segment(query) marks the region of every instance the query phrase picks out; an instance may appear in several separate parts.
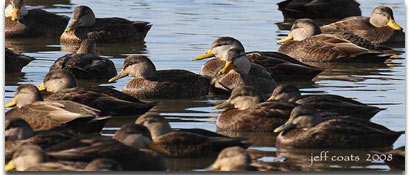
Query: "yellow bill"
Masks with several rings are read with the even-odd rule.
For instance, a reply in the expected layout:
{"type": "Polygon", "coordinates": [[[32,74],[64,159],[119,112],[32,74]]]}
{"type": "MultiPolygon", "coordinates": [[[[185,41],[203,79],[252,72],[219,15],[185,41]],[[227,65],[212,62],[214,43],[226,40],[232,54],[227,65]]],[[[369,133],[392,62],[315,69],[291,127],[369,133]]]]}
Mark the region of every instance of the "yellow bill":
{"type": "Polygon", "coordinates": [[[14,97],[11,102],[8,103],[4,106],[7,108],[12,107],[16,105],[16,100],[14,97]]]}
{"type": "Polygon", "coordinates": [[[127,76],[128,74],[123,71],[121,71],[118,75],[108,80],[109,83],[110,81],[110,83],[122,78],[127,76]]]}
{"type": "Polygon", "coordinates": [[[161,147],[152,142],[148,145],[148,148],[152,150],[160,153],[169,154],[169,151],[164,148],[161,147]]]}
{"type": "Polygon", "coordinates": [[[284,38],[276,42],[278,43],[282,43],[286,41],[294,39],[293,38],[293,37],[290,32],[287,36],[287,37],[284,38]]]}
{"type": "Polygon", "coordinates": [[[213,109],[229,109],[233,107],[229,102],[228,100],[226,101],[225,101],[219,104],[214,106],[213,109]]]}
{"type": "Polygon", "coordinates": [[[5,171],[11,171],[15,169],[15,166],[13,161],[9,161],[9,164],[8,162],[6,166],[5,164],[5,171]]]}
{"type": "Polygon", "coordinates": [[[70,23],[67,28],[66,27],[65,32],[68,32],[74,30],[77,26],[77,22],[75,21],[78,21],[74,19],[71,21],[71,25],[70,23]]]}
{"type": "Polygon", "coordinates": [[[289,130],[295,128],[296,125],[293,124],[289,122],[286,122],[286,123],[279,127],[274,130],[274,133],[278,133],[280,132],[289,130]]]}
{"type": "Polygon", "coordinates": [[[17,21],[19,18],[18,14],[20,9],[16,8],[13,8],[12,10],[12,14],[11,19],[15,21],[17,21]]]}
{"type": "Polygon", "coordinates": [[[231,61],[226,61],[225,66],[220,70],[218,74],[225,74],[229,72],[229,71],[234,69],[235,68],[233,62],[231,61]]]}
{"type": "Polygon", "coordinates": [[[388,21],[387,26],[388,26],[395,30],[402,30],[402,29],[392,18],[388,21]]]}
{"type": "Polygon", "coordinates": [[[44,84],[45,83],[41,83],[40,86],[38,86],[39,91],[43,91],[47,89],[46,88],[44,84]]]}
{"type": "Polygon", "coordinates": [[[205,53],[200,55],[194,58],[193,60],[201,60],[207,58],[213,57],[214,56],[212,52],[212,49],[210,49],[205,53]]]}
{"type": "Polygon", "coordinates": [[[276,96],[273,95],[271,96],[266,100],[268,101],[272,101],[276,100],[276,96]]]}

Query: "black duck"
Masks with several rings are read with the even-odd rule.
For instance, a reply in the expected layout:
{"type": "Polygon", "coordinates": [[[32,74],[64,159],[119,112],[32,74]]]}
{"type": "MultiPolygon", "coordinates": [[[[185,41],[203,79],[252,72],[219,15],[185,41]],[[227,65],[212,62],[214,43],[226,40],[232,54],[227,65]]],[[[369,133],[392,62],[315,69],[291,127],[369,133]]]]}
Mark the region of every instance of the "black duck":
{"type": "Polygon", "coordinates": [[[21,72],[22,68],[27,65],[36,58],[31,57],[21,54],[16,53],[7,48],[5,48],[5,72],[8,73],[17,73],[21,72]]]}

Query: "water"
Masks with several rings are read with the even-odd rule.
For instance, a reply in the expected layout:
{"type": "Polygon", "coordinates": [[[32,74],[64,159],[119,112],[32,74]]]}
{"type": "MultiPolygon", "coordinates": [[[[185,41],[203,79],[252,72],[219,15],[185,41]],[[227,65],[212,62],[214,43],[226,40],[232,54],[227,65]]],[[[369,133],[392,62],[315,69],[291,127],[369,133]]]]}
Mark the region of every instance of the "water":
{"type": "MultiPolygon", "coordinates": [[[[216,0],[192,0],[178,1],[174,0],[128,1],[119,1],[99,0],[93,1],[77,0],[71,1],[67,0],[57,3],[47,0],[33,1],[25,0],[30,8],[45,8],[49,11],[70,16],[74,6],[86,4],[93,9],[97,17],[109,17],[113,16],[122,17],[132,20],[146,20],[154,24],[146,39],[146,44],[142,46],[119,45],[98,45],[101,55],[111,58],[119,71],[122,67],[123,59],[130,54],[143,54],[152,59],[158,70],[165,69],[184,69],[198,73],[204,61],[190,61],[195,56],[201,54],[207,50],[212,42],[219,36],[233,36],[242,42],[247,51],[276,51],[279,46],[275,42],[289,32],[278,27],[290,23],[283,23],[282,14],[278,11],[275,3],[268,0],[234,0],[221,2],[216,0]]],[[[305,94],[335,94],[356,99],[362,102],[388,109],[377,114],[371,121],[382,124],[394,131],[405,130],[405,66],[405,59],[397,59],[388,64],[341,64],[319,65],[328,68],[312,83],[297,84],[305,94]]],[[[282,170],[353,170],[364,169],[387,170],[387,166],[381,161],[365,162],[365,150],[332,150],[333,155],[340,155],[361,154],[361,162],[327,162],[315,163],[313,167],[308,167],[311,150],[302,151],[302,153],[286,152],[281,152],[276,149],[274,135],[269,133],[264,134],[256,133],[223,133],[232,136],[247,136],[255,144],[250,147],[251,154],[260,161],[266,162],[283,161],[280,157],[287,157],[290,163],[280,164],[282,170]]],[[[24,68],[22,75],[14,76],[7,75],[5,89],[6,103],[10,101],[18,85],[29,83],[39,85],[49,68],[56,59],[68,53],[72,48],[62,47],[57,39],[24,39],[22,40],[6,40],[6,46],[15,51],[20,52],[38,59],[24,68]]],[[[224,99],[215,99],[200,98],[188,100],[168,100],[160,101],[158,111],[170,121],[173,128],[201,128],[216,131],[215,122],[219,112],[212,109],[213,105],[224,99]]],[[[393,8],[396,22],[401,26],[405,26],[405,11],[404,0],[392,0],[388,2],[381,0],[368,1],[360,0],[363,15],[368,16],[377,5],[386,5],[393,8]]],[[[209,165],[213,160],[172,159],[170,165],[172,170],[187,170],[203,168],[209,165]]],[[[135,116],[115,118],[109,122],[102,133],[109,136],[123,124],[136,120],[135,116]]],[[[125,78],[111,84],[105,82],[100,86],[113,86],[119,91],[131,78],[125,78]]],[[[405,137],[401,136],[394,146],[396,148],[405,144],[405,137]]],[[[86,86],[85,82],[80,82],[80,86],[86,86]]],[[[403,52],[405,48],[395,48],[403,52]]],[[[399,56],[405,58],[404,54],[399,56]]]]}

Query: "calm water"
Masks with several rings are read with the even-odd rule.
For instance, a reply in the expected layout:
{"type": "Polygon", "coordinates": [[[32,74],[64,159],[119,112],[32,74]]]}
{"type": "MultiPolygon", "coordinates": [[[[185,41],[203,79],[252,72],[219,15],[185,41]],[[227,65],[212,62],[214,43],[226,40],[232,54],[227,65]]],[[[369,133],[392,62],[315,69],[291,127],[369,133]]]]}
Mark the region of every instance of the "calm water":
{"type": "MultiPolygon", "coordinates": [[[[248,51],[276,51],[279,46],[275,42],[289,32],[278,28],[283,22],[282,14],[277,9],[276,4],[269,0],[233,0],[229,1],[207,0],[187,0],[183,1],[169,0],[157,0],[143,1],[133,0],[122,1],[99,0],[93,1],[77,0],[73,1],[65,0],[55,4],[48,0],[41,0],[34,2],[27,1],[30,7],[45,8],[49,11],[70,16],[74,6],[86,4],[93,9],[97,17],[109,17],[113,16],[122,17],[133,20],[146,20],[154,24],[146,39],[146,44],[142,46],[112,45],[98,45],[101,55],[111,58],[119,71],[122,67],[123,59],[130,54],[143,54],[152,59],[158,70],[165,69],[185,69],[198,73],[204,61],[190,61],[193,57],[206,51],[211,43],[219,36],[231,36],[240,40],[248,51]]],[[[313,82],[297,84],[305,94],[320,94],[327,93],[340,95],[356,99],[362,102],[388,109],[377,114],[372,121],[397,131],[405,129],[405,59],[398,59],[389,64],[335,64],[318,66],[328,68],[313,82]]],[[[289,163],[282,163],[278,165],[284,170],[350,170],[367,169],[388,170],[387,166],[381,161],[366,162],[365,150],[330,150],[335,155],[360,155],[361,161],[357,162],[327,162],[315,163],[312,167],[308,167],[311,153],[317,155],[319,150],[298,150],[299,152],[276,151],[274,134],[244,133],[223,133],[234,136],[246,136],[255,144],[250,147],[251,154],[260,161],[269,162],[283,162],[283,157],[287,158],[289,163]]],[[[72,48],[62,47],[57,40],[32,39],[28,40],[6,40],[6,47],[38,59],[24,68],[22,76],[6,76],[6,103],[10,101],[18,85],[29,83],[39,85],[49,68],[56,59],[68,53],[72,48]]],[[[216,131],[215,122],[219,111],[212,110],[213,105],[222,101],[223,99],[198,98],[200,99],[161,101],[156,109],[171,122],[172,127],[179,128],[201,128],[216,131]]],[[[396,22],[403,27],[405,26],[405,8],[403,0],[391,0],[387,3],[383,0],[375,0],[371,1],[359,0],[363,15],[368,16],[377,5],[386,5],[392,7],[394,11],[396,22]]],[[[214,160],[170,159],[170,168],[174,170],[186,170],[204,168],[214,160]]],[[[136,116],[113,118],[102,132],[106,135],[110,135],[124,123],[135,121],[136,116]]],[[[101,86],[113,86],[119,91],[131,78],[125,78],[112,84],[106,83],[101,86]]],[[[405,137],[403,136],[394,144],[394,148],[405,145],[405,137]]],[[[85,82],[80,82],[80,86],[87,86],[85,82]]],[[[403,51],[405,48],[396,48],[403,51]]],[[[404,54],[399,56],[405,58],[404,54]]]]}

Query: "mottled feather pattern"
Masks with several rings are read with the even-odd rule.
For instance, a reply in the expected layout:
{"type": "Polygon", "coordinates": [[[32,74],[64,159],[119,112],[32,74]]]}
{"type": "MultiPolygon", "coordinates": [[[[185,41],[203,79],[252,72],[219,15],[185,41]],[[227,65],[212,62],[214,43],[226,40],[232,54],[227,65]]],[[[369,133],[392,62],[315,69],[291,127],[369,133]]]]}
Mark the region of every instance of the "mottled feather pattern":
{"type": "Polygon", "coordinates": [[[64,43],[79,43],[83,40],[88,39],[94,39],[100,43],[105,43],[128,42],[143,43],[146,35],[152,25],[148,22],[140,21],[131,21],[121,18],[96,18],[96,22],[93,26],[89,27],[83,27],[81,26],[70,32],[64,32],[60,39],[64,43]]]}
{"type": "Polygon", "coordinates": [[[131,95],[138,98],[146,99],[161,98],[165,99],[176,98],[190,98],[200,96],[207,95],[209,91],[209,79],[188,71],[184,70],[161,70],[157,72],[157,78],[152,80],[139,78],[135,78],[129,82],[127,84],[124,88],[123,92],[131,95]],[[199,88],[191,88],[193,87],[201,87],[199,88]]]}
{"type": "Polygon", "coordinates": [[[5,34],[6,38],[26,37],[43,36],[49,36],[47,37],[56,36],[60,36],[65,29],[70,19],[66,16],[55,15],[55,14],[39,9],[34,9],[32,10],[28,10],[28,14],[18,21],[12,21],[10,16],[5,19],[5,34]]]}

